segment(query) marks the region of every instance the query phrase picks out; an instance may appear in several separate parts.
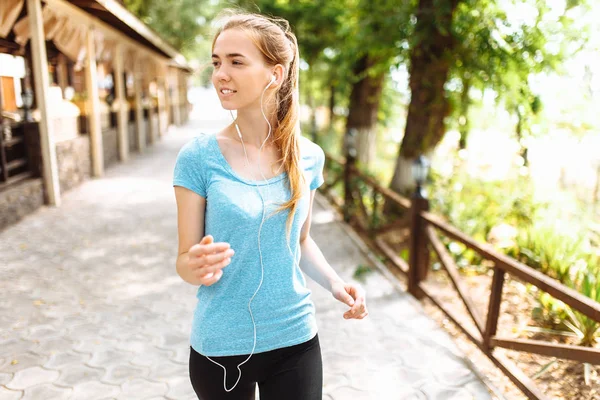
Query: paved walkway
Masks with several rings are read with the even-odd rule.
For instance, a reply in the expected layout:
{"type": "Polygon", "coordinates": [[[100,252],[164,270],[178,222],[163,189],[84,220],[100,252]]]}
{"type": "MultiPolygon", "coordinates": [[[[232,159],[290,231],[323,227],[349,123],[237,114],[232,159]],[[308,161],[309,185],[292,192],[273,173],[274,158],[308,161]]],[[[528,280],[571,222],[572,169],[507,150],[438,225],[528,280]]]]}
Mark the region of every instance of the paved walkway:
{"type": "MultiPolygon", "coordinates": [[[[171,180],[172,169],[178,149],[200,130],[193,123],[186,128],[174,130],[143,155],[133,155],[132,160],[107,170],[104,178],[91,180],[64,195],[62,208],[43,208],[0,234],[0,399],[128,399],[195,399],[188,377],[188,336],[195,299],[195,287],[184,283],[175,273],[174,264],[177,245],[176,211],[171,180]]],[[[423,312],[418,302],[400,290],[384,273],[372,272],[362,284],[367,290],[370,315],[364,320],[344,320],[342,315],[346,308],[318,285],[307,279],[316,303],[324,363],[324,400],[393,399],[491,399],[489,393],[445,333],[423,312]]],[[[371,262],[320,196],[316,201],[311,233],[332,265],[344,279],[350,280],[358,265],[371,262]]]]}

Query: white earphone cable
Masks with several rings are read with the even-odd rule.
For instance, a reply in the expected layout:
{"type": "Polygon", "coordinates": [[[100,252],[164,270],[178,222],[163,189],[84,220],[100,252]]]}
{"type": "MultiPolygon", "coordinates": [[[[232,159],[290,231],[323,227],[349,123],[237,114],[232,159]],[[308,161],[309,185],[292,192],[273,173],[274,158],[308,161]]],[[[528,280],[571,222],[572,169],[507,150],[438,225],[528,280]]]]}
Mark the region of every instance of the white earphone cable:
{"type": "MultiPolygon", "coordinates": [[[[266,205],[262,192],[256,182],[255,184],[262,202],[263,208],[262,218],[258,233],[258,245],[261,267],[261,279],[259,285],[248,303],[248,308],[253,322],[254,336],[253,348],[247,359],[240,363],[237,367],[239,374],[238,379],[231,389],[227,389],[226,384],[226,375],[227,371],[225,367],[219,363],[206,356],[210,361],[220,366],[224,371],[224,388],[226,392],[232,391],[240,381],[242,373],[240,367],[250,359],[254,352],[256,345],[256,326],[253,314],[251,308],[251,303],[262,285],[264,276],[264,268],[260,243],[260,235],[264,221],[265,221],[266,205]]],[[[263,147],[271,133],[272,127],[264,112],[262,104],[263,95],[268,87],[275,82],[275,77],[273,77],[270,83],[266,86],[261,95],[261,112],[269,127],[269,131],[267,136],[259,149],[258,158],[258,169],[265,183],[268,181],[262,172],[260,165],[260,155],[263,147]]],[[[238,125],[235,119],[234,120],[235,127],[242,144],[248,167],[250,166],[249,161],[241,133],[238,125]]],[[[291,248],[288,241],[287,246],[293,259],[297,266],[298,263],[296,258],[296,254],[292,254],[291,248]]],[[[254,175],[251,171],[252,179],[255,183],[254,175]]],[[[270,191],[267,184],[267,189],[270,195],[270,191]]],[[[231,115],[233,120],[233,115],[229,109],[231,115]]]]}

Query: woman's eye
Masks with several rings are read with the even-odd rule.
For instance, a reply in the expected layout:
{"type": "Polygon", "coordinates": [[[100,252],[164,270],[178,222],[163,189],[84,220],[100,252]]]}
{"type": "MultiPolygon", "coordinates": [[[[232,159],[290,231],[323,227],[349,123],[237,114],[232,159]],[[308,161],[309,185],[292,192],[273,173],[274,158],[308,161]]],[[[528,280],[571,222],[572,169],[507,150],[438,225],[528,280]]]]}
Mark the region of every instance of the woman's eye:
{"type": "MultiPolygon", "coordinates": [[[[233,61],[232,64],[235,65],[243,65],[242,63],[237,61],[233,61]]],[[[213,63],[212,61],[212,65],[215,67],[217,67],[219,63],[218,61],[214,61],[213,63]]]]}

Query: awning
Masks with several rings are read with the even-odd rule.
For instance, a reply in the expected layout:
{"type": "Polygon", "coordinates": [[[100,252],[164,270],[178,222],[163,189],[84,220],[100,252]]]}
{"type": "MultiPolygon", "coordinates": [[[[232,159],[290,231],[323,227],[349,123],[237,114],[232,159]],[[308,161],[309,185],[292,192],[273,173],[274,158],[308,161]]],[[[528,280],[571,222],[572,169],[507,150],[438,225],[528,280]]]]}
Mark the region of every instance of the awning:
{"type": "Polygon", "coordinates": [[[7,37],[16,20],[21,12],[24,2],[23,0],[0,0],[0,37],[5,38],[7,37]]]}
{"type": "MultiPolygon", "coordinates": [[[[45,36],[46,40],[52,40],[56,47],[71,60],[77,62],[82,60],[85,54],[85,49],[87,29],[85,25],[73,22],[73,19],[64,14],[60,14],[47,7],[43,7],[42,14],[45,36]]],[[[29,16],[25,16],[14,25],[15,41],[24,47],[30,37],[30,31],[29,16]]]]}

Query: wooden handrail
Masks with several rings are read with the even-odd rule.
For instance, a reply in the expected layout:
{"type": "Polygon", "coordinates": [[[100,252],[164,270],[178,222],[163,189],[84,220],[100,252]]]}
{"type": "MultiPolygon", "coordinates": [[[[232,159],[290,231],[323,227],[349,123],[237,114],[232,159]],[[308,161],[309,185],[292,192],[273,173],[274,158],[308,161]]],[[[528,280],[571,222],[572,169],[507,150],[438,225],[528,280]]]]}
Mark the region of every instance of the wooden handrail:
{"type": "MultiPolygon", "coordinates": [[[[489,244],[479,243],[428,210],[427,200],[419,197],[409,200],[386,188],[381,187],[375,180],[363,174],[351,163],[345,166],[345,160],[328,155],[330,161],[339,164],[346,169],[337,178],[344,177],[346,194],[341,198],[330,195],[329,187],[323,187],[325,194],[345,216],[351,201],[353,208],[358,206],[359,217],[368,217],[366,207],[360,196],[356,200],[356,188],[348,184],[348,177],[356,176],[373,189],[373,197],[378,192],[387,200],[409,210],[402,218],[387,222],[383,227],[364,226],[356,216],[351,216],[347,220],[370,247],[386,256],[387,262],[396,266],[391,271],[397,277],[399,271],[408,278],[408,291],[418,298],[426,296],[499,368],[514,382],[529,399],[549,400],[528,376],[501,352],[504,348],[600,365],[600,349],[532,340],[501,338],[496,335],[502,301],[503,287],[507,273],[542,290],[587,316],[600,322],[600,304],[550,277],[497,251],[489,244]],[[437,233],[463,244],[494,264],[490,296],[485,321],[468,295],[468,291],[463,284],[456,264],[437,233]],[[433,248],[477,329],[473,330],[470,324],[461,322],[464,318],[459,319],[454,311],[444,305],[427,284],[426,273],[429,268],[427,245],[433,248]],[[410,263],[406,262],[380,235],[397,227],[406,227],[410,233],[410,263]]],[[[375,200],[371,217],[375,218],[378,211],[375,200]]]]}
{"type": "Polygon", "coordinates": [[[600,365],[600,349],[557,343],[551,343],[535,340],[499,338],[494,336],[491,340],[492,345],[512,350],[529,352],[547,356],[560,358],[600,365]]]}
{"type": "MultiPolygon", "coordinates": [[[[400,206],[405,209],[409,209],[411,206],[411,201],[392,190],[381,186],[381,185],[372,178],[364,174],[355,166],[350,166],[351,172],[359,177],[369,184],[375,190],[381,194],[388,199],[390,199],[394,202],[400,206]]],[[[336,163],[341,166],[347,165],[345,159],[331,154],[327,152],[325,152],[326,157],[330,159],[336,163]]]]}
{"type": "Polygon", "coordinates": [[[524,281],[533,285],[546,292],[557,299],[562,301],[581,313],[594,320],[600,322],[600,303],[596,302],[588,297],[544,274],[520,262],[500,253],[495,250],[488,244],[479,243],[452,226],[440,220],[440,218],[429,212],[423,212],[421,216],[432,225],[440,230],[450,237],[462,243],[478,253],[485,258],[494,261],[496,266],[524,281]]]}

